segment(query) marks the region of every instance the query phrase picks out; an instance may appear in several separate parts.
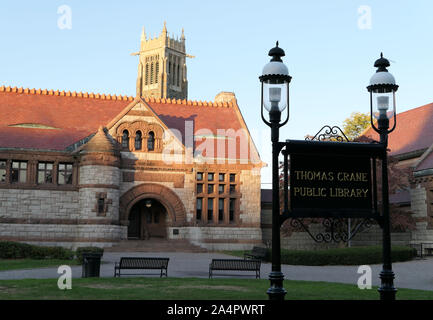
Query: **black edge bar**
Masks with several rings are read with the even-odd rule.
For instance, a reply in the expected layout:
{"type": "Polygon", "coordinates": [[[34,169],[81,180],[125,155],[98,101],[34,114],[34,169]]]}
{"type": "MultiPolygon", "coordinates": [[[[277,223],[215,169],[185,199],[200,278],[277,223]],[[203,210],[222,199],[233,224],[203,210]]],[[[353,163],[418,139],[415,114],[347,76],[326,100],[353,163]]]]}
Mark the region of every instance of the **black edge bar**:
{"type": "Polygon", "coordinates": [[[291,140],[286,140],[286,142],[280,142],[280,150],[285,146],[287,154],[339,154],[353,156],[364,156],[382,158],[386,155],[386,149],[382,144],[378,143],[343,142],[319,141],[291,140]]]}

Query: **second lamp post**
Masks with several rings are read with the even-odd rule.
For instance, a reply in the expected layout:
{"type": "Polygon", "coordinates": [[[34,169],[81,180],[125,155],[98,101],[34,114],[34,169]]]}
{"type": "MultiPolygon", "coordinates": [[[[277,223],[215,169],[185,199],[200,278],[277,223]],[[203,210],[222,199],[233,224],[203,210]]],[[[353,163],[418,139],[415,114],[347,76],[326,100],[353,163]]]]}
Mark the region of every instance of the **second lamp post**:
{"type": "Polygon", "coordinates": [[[389,61],[382,56],[375,62],[374,67],[378,68],[376,72],[370,79],[370,84],[367,88],[370,93],[370,108],[371,126],[380,136],[380,142],[383,146],[385,152],[382,162],[382,217],[383,239],[383,268],[380,274],[381,282],[381,286],[379,289],[381,300],[395,300],[396,290],[393,283],[394,277],[394,272],[392,271],[391,252],[390,222],[389,203],[388,171],[387,158],[388,135],[396,128],[396,112],[395,93],[399,86],[397,85],[393,76],[386,68],[390,66],[389,61]],[[393,118],[393,126],[389,130],[389,118],[393,118]],[[374,114],[373,110],[378,110],[374,114]],[[377,122],[373,121],[376,117],[377,122]]]}

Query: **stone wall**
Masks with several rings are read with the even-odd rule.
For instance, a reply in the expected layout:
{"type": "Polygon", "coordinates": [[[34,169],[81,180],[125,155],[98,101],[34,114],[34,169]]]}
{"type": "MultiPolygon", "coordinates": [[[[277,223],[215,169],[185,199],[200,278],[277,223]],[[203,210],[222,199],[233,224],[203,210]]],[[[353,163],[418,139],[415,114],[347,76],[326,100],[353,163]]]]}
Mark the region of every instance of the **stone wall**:
{"type": "Polygon", "coordinates": [[[109,219],[114,221],[118,221],[119,217],[119,189],[95,188],[82,188],[79,190],[80,218],[85,219],[109,219]],[[97,195],[101,193],[106,193],[107,212],[98,215],[97,208],[97,195]]]}
{"type": "Polygon", "coordinates": [[[414,215],[412,216],[415,218],[423,218],[427,217],[427,205],[426,201],[427,197],[425,188],[418,185],[417,188],[412,189],[410,190],[411,200],[411,211],[412,211],[414,215]]]}
{"type": "Polygon", "coordinates": [[[107,166],[85,166],[80,168],[79,191],[24,189],[0,189],[0,240],[23,241],[36,244],[55,245],[62,245],[68,247],[75,247],[80,243],[87,245],[109,246],[113,243],[126,238],[126,227],[111,224],[118,222],[119,204],[119,190],[114,186],[119,185],[120,174],[118,168],[107,166]],[[97,193],[106,193],[107,211],[101,214],[97,212],[97,193]]]}
{"type": "Polygon", "coordinates": [[[0,189],[0,219],[4,218],[21,219],[76,219],[80,218],[79,213],[79,205],[78,192],[74,191],[33,190],[13,189],[0,189]]]}
{"type": "Polygon", "coordinates": [[[184,173],[185,175],[183,187],[179,188],[174,187],[174,184],[172,184],[171,190],[173,190],[180,199],[185,207],[186,213],[186,222],[192,222],[194,216],[195,204],[196,200],[195,185],[195,173],[184,173]]]}
{"type": "Polygon", "coordinates": [[[240,193],[242,194],[242,198],[240,200],[240,221],[245,224],[251,225],[255,225],[259,226],[261,221],[260,214],[260,188],[261,178],[260,174],[257,174],[255,170],[242,170],[240,177],[240,193]]]}
{"type": "Polygon", "coordinates": [[[250,250],[253,246],[262,245],[261,236],[261,228],[249,228],[227,227],[186,227],[174,228],[170,227],[168,233],[169,239],[187,239],[194,244],[210,250],[250,250]],[[178,233],[176,236],[172,230],[176,229],[178,233]]]}
{"type": "Polygon", "coordinates": [[[96,185],[94,184],[102,185],[114,185],[118,186],[120,181],[120,170],[117,168],[112,166],[92,165],[88,165],[79,167],[79,185],[96,185]]]}
{"type": "MultiPolygon", "coordinates": [[[[0,189],[0,219],[3,219],[0,230],[0,239],[6,240],[21,241],[37,244],[52,245],[60,245],[71,247],[86,245],[109,246],[123,239],[127,239],[127,227],[118,225],[119,217],[119,201],[120,195],[135,186],[147,183],[157,183],[150,181],[143,181],[123,182],[123,173],[132,170],[121,170],[117,167],[97,165],[84,165],[79,168],[79,179],[76,191],[30,190],[0,189]],[[108,202],[107,211],[102,213],[97,211],[98,195],[104,193],[108,202]]],[[[184,174],[183,184],[179,185],[179,178],[173,182],[156,182],[167,187],[177,195],[185,207],[186,215],[185,225],[178,227],[171,226],[168,220],[168,238],[173,239],[188,239],[192,242],[206,248],[213,250],[221,250],[250,249],[255,245],[262,245],[262,230],[260,226],[260,175],[250,170],[241,170],[239,177],[239,192],[242,196],[239,203],[240,215],[235,225],[222,227],[217,225],[203,226],[197,226],[193,218],[195,214],[195,173],[191,170],[175,172],[168,171],[157,171],[167,177],[184,174]],[[173,229],[178,229],[180,234],[173,234],[173,229]]]]}
{"type": "Polygon", "coordinates": [[[81,246],[77,243],[81,243],[87,246],[95,245],[101,247],[110,246],[122,239],[126,239],[127,228],[125,227],[112,225],[68,224],[12,224],[4,223],[0,225],[0,235],[3,240],[18,241],[39,245],[62,246],[73,248],[81,246]]]}
{"type": "Polygon", "coordinates": [[[433,230],[429,222],[432,219],[429,215],[428,199],[427,190],[425,187],[425,183],[418,183],[416,187],[410,190],[411,194],[411,211],[413,212],[413,216],[416,220],[416,229],[412,233],[412,237],[411,242],[414,244],[418,244],[422,243],[426,244],[425,247],[433,247],[433,230]]]}
{"type": "Polygon", "coordinates": [[[117,222],[119,218],[119,186],[121,179],[119,168],[111,166],[92,165],[81,166],[79,170],[79,184],[80,188],[79,193],[79,204],[80,218],[110,219],[117,222]],[[104,194],[106,206],[106,211],[102,213],[97,212],[98,195],[104,194]]]}

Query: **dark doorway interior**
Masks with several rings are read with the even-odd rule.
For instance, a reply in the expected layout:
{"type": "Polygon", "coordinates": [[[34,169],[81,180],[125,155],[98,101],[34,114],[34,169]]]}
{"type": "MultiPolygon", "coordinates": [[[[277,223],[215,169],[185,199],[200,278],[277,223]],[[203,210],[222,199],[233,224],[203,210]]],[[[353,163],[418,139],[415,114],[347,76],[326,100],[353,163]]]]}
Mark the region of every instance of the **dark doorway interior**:
{"type": "Polygon", "coordinates": [[[128,239],[140,239],[144,240],[152,238],[166,238],[166,209],[159,201],[152,199],[143,199],[135,204],[131,209],[129,216],[128,239]]]}

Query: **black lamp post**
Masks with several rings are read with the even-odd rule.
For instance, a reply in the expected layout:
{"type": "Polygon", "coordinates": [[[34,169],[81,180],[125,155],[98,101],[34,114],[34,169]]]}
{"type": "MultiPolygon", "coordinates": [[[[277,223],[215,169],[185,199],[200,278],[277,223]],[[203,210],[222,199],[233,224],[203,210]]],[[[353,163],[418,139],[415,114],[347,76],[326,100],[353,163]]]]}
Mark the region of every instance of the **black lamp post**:
{"type": "Polygon", "coordinates": [[[270,300],[284,300],[286,291],[283,287],[284,276],[281,270],[280,241],[280,220],[279,187],[278,158],[280,151],[278,143],[279,137],[279,128],[287,123],[289,116],[289,85],[291,78],[288,73],[288,69],[282,61],[281,57],[285,56],[284,50],[278,47],[278,41],[275,47],[270,50],[268,55],[272,57],[270,62],[264,66],[262,74],[259,78],[261,83],[261,115],[262,119],[271,129],[272,153],[272,271],[269,276],[270,283],[270,287],[267,292],[270,300]],[[287,107],[287,114],[285,119],[281,124],[281,114],[287,107]],[[269,121],[264,118],[263,111],[263,106],[269,113],[269,121]]]}
{"type": "Polygon", "coordinates": [[[396,112],[395,93],[398,87],[393,76],[386,68],[390,66],[389,61],[383,57],[382,52],[380,59],[376,60],[374,67],[378,68],[376,72],[370,79],[370,84],[367,88],[370,93],[370,111],[372,128],[380,135],[380,143],[383,145],[385,154],[382,163],[382,192],[383,196],[382,201],[383,245],[383,268],[380,274],[381,282],[381,286],[379,290],[381,300],[395,300],[396,290],[393,281],[395,276],[392,270],[391,253],[390,221],[389,212],[389,194],[387,160],[386,151],[388,144],[388,134],[392,132],[396,126],[396,112]],[[389,119],[394,117],[393,126],[389,130],[389,119]],[[373,119],[373,118],[377,118],[377,126],[373,119]]]}

